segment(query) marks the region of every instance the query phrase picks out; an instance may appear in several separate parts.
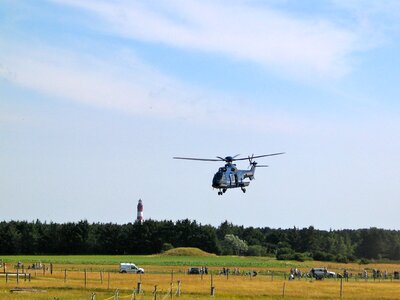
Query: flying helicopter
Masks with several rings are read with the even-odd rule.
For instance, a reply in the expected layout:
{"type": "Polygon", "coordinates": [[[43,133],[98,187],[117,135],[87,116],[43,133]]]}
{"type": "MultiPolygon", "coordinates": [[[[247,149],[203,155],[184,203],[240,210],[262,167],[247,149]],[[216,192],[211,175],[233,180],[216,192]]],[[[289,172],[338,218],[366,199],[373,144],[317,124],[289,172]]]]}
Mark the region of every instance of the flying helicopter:
{"type": "Polygon", "coordinates": [[[284,154],[284,151],[279,153],[275,153],[255,156],[253,155],[246,158],[236,158],[240,155],[222,157],[218,156],[210,159],[206,158],[175,157],[172,159],[189,160],[200,161],[225,162],[225,166],[219,168],[215,174],[212,181],[212,187],[218,189],[218,195],[223,195],[228,189],[235,188],[241,188],[244,194],[246,192],[246,188],[251,183],[248,181],[244,181],[244,179],[248,178],[253,181],[254,177],[254,174],[257,167],[269,167],[266,165],[260,165],[253,159],[270,156],[274,156],[284,154]],[[249,160],[250,165],[248,170],[239,170],[233,162],[242,160],[249,160]]]}

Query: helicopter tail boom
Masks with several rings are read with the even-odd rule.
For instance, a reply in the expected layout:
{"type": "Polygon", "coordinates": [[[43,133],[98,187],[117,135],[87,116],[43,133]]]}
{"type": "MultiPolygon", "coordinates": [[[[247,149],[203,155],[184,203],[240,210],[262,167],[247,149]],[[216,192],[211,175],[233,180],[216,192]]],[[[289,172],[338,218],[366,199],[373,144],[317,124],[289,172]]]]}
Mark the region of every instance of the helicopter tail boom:
{"type": "Polygon", "coordinates": [[[250,170],[248,170],[243,174],[243,178],[249,178],[251,180],[255,179],[254,178],[254,174],[256,169],[257,163],[252,161],[250,170]]]}

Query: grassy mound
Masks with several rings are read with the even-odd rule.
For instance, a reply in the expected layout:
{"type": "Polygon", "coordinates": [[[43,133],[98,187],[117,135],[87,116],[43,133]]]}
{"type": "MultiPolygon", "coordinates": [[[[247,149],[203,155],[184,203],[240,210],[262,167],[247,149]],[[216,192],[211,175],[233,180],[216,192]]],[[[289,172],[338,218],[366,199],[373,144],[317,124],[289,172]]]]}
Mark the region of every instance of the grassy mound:
{"type": "Polygon", "coordinates": [[[184,247],[180,247],[178,248],[174,248],[164,252],[160,255],[163,256],[197,256],[203,257],[212,256],[216,256],[215,254],[209,253],[202,250],[198,248],[184,247]]]}

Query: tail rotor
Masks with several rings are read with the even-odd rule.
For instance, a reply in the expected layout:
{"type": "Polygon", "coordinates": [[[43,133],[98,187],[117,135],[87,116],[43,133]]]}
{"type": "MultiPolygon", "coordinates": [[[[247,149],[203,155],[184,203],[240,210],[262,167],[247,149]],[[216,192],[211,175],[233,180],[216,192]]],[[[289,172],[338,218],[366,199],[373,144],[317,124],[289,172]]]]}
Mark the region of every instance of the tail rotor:
{"type": "Polygon", "coordinates": [[[249,163],[249,167],[251,167],[252,166],[254,162],[253,163],[254,153],[250,156],[248,156],[249,163]]]}

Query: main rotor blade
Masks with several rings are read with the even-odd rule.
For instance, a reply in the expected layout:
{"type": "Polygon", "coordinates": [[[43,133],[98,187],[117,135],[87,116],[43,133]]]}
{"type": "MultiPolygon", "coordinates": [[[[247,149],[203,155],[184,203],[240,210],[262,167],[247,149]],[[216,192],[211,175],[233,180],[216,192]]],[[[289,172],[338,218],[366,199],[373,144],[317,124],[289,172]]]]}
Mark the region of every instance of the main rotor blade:
{"type": "MultiPolygon", "coordinates": [[[[275,153],[263,155],[253,156],[251,158],[252,159],[263,157],[272,156],[285,154],[285,152],[281,152],[279,153],[275,153]]],[[[249,158],[240,158],[236,159],[233,159],[237,161],[238,160],[248,160],[249,158]]]]}
{"type": "Polygon", "coordinates": [[[173,157],[173,159],[189,160],[202,161],[222,161],[219,159],[210,159],[196,158],[180,157],[173,157]]]}

